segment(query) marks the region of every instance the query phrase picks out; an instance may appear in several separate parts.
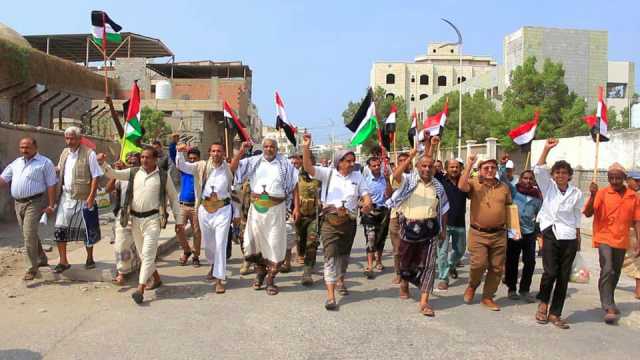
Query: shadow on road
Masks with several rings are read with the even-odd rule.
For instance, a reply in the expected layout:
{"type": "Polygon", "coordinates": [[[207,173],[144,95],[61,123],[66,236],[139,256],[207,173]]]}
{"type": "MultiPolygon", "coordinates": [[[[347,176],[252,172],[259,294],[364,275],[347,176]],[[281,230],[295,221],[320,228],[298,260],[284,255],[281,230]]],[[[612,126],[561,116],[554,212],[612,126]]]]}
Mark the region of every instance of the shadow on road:
{"type": "Polygon", "coordinates": [[[1,350],[0,348],[0,359],[23,360],[38,360],[43,358],[40,353],[25,349],[15,349],[1,350]]]}

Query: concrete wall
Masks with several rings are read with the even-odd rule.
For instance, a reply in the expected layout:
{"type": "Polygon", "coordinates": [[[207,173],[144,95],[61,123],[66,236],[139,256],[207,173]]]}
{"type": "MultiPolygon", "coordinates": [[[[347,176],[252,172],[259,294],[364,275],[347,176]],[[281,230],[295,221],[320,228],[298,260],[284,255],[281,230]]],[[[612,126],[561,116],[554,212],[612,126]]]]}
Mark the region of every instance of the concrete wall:
{"type": "MultiPolygon", "coordinates": [[[[611,140],[607,142],[600,143],[599,154],[598,169],[605,170],[614,162],[618,162],[628,169],[640,169],[640,129],[627,129],[623,130],[610,131],[609,136],[611,140]]],[[[590,136],[580,136],[578,137],[566,138],[560,139],[558,146],[550,153],[547,163],[551,164],[558,160],[567,160],[574,168],[588,170],[593,170],[595,163],[595,144],[590,136]]],[[[534,140],[532,144],[532,158],[537,160],[544,146],[544,140],[534,140]]]]}
{"type": "MultiPolygon", "coordinates": [[[[38,144],[39,152],[43,155],[51,159],[56,165],[60,154],[65,146],[63,132],[29,126],[0,123],[0,138],[4,140],[0,142],[0,167],[3,169],[12,161],[19,157],[18,146],[20,139],[26,136],[31,136],[35,138],[38,144]]],[[[10,192],[6,190],[0,191],[0,221],[14,221],[15,217],[13,207],[13,202],[10,196],[10,192]]],[[[96,152],[105,152],[111,160],[118,156],[120,147],[117,142],[111,141],[89,136],[89,137],[97,146],[96,152]]]]}

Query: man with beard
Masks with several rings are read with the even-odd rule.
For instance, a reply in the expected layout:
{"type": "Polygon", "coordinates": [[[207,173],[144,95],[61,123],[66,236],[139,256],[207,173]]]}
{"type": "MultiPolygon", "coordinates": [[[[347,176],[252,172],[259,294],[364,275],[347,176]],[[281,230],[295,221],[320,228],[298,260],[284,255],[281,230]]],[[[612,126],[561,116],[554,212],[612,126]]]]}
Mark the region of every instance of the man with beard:
{"type": "MultiPolygon", "coordinates": [[[[392,250],[394,266],[394,271],[395,275],[392,280],[392,284],[396,285],[400,283],[401,280],[400,275],[400,261],[399,248],[401,239],[400,236],[400,226],[398,220],[397,208],[391,208],[390,212],[389,229],[389,235],[392,245],[392,250]]],[[[406,162],[408,162],[405,167],[404,173],[407,174],[411,173],[413,166],[409,158],[409,153],[402,153],[398,155],[398,164],[395,169],[401,166],[406,162]]],[[[392,179],[392,186],[395,191],[399,184],[392,179]]]]}

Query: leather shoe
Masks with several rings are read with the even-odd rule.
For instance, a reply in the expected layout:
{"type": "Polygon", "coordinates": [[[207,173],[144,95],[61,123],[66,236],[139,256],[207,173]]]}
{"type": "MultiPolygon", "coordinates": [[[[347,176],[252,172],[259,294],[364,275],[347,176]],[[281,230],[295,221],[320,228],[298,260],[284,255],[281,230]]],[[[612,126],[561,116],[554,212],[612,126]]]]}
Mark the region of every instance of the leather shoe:
{"type": "Polygon", "coordinates": [[[475,289],[470,287],[469,287],[465,290],[464,294],[463,299],[466,304],[471,304],[473,300],[475,293],[475,289]]]}
{"type": "Polygon", "coordinates": [[[489,298],[486,298],[482,299],[481,303],[490,310],[493,311],[500,311],[500,306],[493,301],[493,299],[489,298]]]}

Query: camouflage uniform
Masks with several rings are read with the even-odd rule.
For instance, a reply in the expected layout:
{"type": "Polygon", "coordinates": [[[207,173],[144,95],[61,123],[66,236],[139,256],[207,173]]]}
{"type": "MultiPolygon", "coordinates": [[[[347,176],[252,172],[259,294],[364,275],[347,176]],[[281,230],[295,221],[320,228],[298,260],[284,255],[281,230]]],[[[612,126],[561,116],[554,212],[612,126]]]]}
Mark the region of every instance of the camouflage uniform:
{"type": "Polygon", "coordinates": [[[318,245],[319,230],[318,223],[318,213],[320,204],[319,197],[319,190],[321,187],[321,182],[315,179],[311,179],[306,172],[301,171],[299,176],[298,185],[298,190],[300,213],[300,217],[295,224],[299,243],[298,242],[299,255],[304,255],[304,263],[303,284],[311,284],[311,274],[316,262],[316,256],[318,245]]]}

